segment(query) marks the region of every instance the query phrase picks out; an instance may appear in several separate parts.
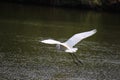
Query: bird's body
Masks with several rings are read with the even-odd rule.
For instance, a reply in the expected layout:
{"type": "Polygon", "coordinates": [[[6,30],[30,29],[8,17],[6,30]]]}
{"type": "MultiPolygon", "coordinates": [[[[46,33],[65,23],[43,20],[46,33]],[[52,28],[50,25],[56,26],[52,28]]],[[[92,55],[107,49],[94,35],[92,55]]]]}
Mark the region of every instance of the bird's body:
{"type": "Polygon", "coordinates": [[[62,45],[58,44],[56,46],[57,50],[68,52],[73,53],[77,51],[79,49],[77,48],[71,48],[66,45],[62,45]]]}
{"type": "Polygon", "coordinates": [[[59,50],[64,50],[65,52],[74,53],[78,50],[78,48],[74,48],[75,45],[82,40],[90,36],[91,36],[96,33],[96,29],[90,31],[79,33],[78,33],[74,35],[69,39],[65,42],[62,43],[58,41],[51,39],[44,40],[40,41],[43,43],[50,44],[56,44],[56,48],[59,50]]]}

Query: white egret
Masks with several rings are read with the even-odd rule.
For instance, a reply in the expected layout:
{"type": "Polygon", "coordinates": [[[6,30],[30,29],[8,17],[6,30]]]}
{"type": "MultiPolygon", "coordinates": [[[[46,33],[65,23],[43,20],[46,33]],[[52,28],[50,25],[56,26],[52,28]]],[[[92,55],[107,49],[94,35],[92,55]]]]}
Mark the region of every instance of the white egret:
{"type": "Polygon", "coordinates": [[[94,28],[93,30],[80,33],[78,33],[74,35],[69,39],[65,42],[62,43],[58,41],[51,39],[44,40],[40,41],[40,42],[48,44],[56,44],[57,49],[60,50],[64,50],[66,52],[71,53],[75,53],[78,49],[79,48],[74,48],[75,45],[82,40],[86,38],[91,36],[97,32],[96,28],[95,30],[94,28]]]}

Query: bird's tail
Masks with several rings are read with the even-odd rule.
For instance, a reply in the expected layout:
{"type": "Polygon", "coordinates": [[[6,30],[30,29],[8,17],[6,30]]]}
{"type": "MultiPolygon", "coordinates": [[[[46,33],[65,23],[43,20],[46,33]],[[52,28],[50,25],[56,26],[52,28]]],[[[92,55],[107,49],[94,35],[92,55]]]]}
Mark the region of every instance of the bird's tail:
{"type": "Polygon", "coordinates": [[[64,50],[66,51],[64,52],[73,53],[77,52],[78,48],[73,48],[71,49],[64,50]]]}

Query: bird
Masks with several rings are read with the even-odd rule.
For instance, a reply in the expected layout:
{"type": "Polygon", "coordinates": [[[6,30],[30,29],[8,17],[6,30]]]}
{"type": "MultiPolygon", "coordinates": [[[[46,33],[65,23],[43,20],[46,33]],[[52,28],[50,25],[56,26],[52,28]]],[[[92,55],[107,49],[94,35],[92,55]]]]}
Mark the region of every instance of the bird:
{"type": "Polygon", "coordinates": [[[93,35],[98,31],[95,29],[88,31],[75,34],[66,41],[65,42],[61,42],[53,39],[48,39],[40,41],[41,43],[50,44],[56,44],[57,51],[58,50],[62,50],[68,53],[73,53],[77,52],[78,48],[74,47],[75,45],[84,39],[93,35]]]}

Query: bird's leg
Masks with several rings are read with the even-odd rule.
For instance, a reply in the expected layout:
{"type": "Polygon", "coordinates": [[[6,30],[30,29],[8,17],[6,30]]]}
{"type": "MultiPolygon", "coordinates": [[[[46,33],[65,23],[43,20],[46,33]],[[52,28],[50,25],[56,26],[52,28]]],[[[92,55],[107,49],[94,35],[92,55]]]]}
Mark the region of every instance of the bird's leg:
{"type": "Polygon", "coordinates": [[[77,61],[78,62],[83,65],[84,64],[80,61],[75,53],[73,53],[73,55],[77,61]]]}
{"type": "Polygon", "coordinates": [[[83,64],[77,57],[75,54],[71,53],[68,54],[70,54],[72,58],[74,63],[75,63],[77,66],[79,61],[80,64],[83,64]],[[76,62],[76,60],[77,60],[77,61],[76,62]]]}
{"type": "Polygon", "coordinates": [[[77,65],[79,64],[76,62],[74,57],[73,54],[69,53],[72,58],[74,63],[77,65]]]}

